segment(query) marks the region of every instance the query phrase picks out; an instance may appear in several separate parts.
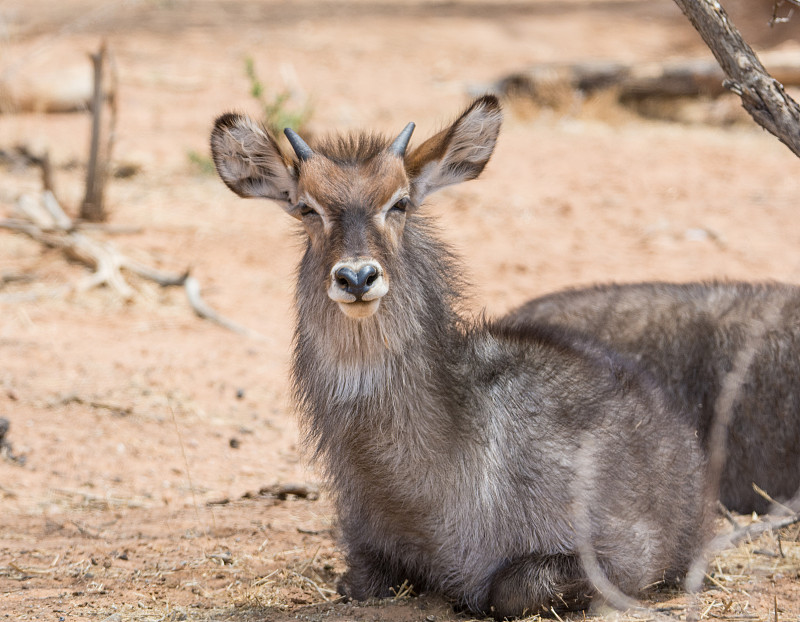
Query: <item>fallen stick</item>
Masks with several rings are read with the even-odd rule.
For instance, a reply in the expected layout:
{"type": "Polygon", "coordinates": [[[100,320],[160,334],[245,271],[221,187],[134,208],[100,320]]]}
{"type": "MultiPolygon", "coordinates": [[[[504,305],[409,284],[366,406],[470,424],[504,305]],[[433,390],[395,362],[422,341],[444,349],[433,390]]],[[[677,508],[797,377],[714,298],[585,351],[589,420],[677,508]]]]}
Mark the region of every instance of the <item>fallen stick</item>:
{"type": "MultiPolygon", "coordinates": [[[[527,70],[507,75],[493,85],[490,90],[506,95],[527,97],[545,104],[564,87],[588,96],[601,91],[613,89],[618,100],[623,102],[636,101],[649,98],[704,97],[717,97],[731,91],[725,83],[726,74],[715,59],[709,58],[692,58],[650,63],[626,63],[606,61],[590,61],[571,63],[551,63],[534,66],[527,70]]],[[[774,52],[762,54],[764,61],[769,67],[775,79],[786,85],[800,86],[800,55],[792,52],[774,52]]]]}
{"type": "Polygon", "coordinates": [[[716,553],[736,545],[746,539],[757,537],[769,531],[775,531],[800,523],[800,514],[795,514],[791,516],[783,518],[778,518],[742,527],[728,534],[721,534],[712,541],[710,548],[716,553]]]}
{"type": "Polygon", "coordinates": [[[200,294],[200,286],[197,280],[193,277],[187,275],[184,280],[183,285],[189,302],[196,314],[203,319],[207,319],[233,332],[250,338],[259,339],[264,339],[264,336],[222,316],[205,303],[200,294]]]}
{"type": "MultiPolygon", "coordinates": [[[[125,256],[112,243],[95,240],[76,229],[75,224],[64,211],[51,191],[45,191],[39,201],[28,195],[23,195],[18,202],[17,209],[20,217],[0,220],[0,228],[22,233],[48,247],[61,250],[65,255],[93,269],[93,273],[75,285],[59,288],[50,294],[55,298],[73,291],[83,292],[101,285],[109,286],[123,301],[131,301],[137,293],[127,282],[121,272],[124,269],[163,287],[183,286],[188,300],[195,314],[226,329],[249,338],[264,339],[262,335],[220,315],[203,300],[199,282],[186,271],[182,273],[173,273],[153,268],[125,256]]],[[[2,296],[0,300],[15,301],[20,297],[2,296]]]]}

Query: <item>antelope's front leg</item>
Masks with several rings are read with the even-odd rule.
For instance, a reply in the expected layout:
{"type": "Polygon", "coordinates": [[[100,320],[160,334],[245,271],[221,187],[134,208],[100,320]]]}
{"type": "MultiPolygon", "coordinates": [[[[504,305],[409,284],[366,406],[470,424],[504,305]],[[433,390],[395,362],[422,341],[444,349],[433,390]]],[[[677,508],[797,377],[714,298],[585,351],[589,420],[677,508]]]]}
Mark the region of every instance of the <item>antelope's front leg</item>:
{"type": "Polygon", "coordinates": [[[577,556],[563,555],[533,555],[516,559],[501,569],[493,576],[489,592],[489,613],[497,620],[551,612],[551,608],[556,611],[562,611],[586,608],[595,592],[583,570],[581,562],[577,556]]]}
{"type": "Polygon", "coordinates": [[[396,562],[389,560],[386,555],[378,551],[363,546],[351,547],[346,558],[348,569],[337,585],[337,589],[340,594],[355,600],[365,600],[372,597],[385,598],[393,596],[397,593],[399,586],[410,580],[396,562]]]}

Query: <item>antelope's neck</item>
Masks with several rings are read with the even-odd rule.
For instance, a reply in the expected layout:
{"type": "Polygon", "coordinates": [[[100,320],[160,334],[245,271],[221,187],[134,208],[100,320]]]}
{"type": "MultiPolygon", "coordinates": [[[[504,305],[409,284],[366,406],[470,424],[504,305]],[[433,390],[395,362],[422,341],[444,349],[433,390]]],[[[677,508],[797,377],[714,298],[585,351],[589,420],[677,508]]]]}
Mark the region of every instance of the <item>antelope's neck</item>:
{"type": "Polygon", "coordinates": [[[413,445],[420,435],[428,434],[426,444],[440,434],[445,438],[449,433],[448,404],[451,397],[438,390],[444,385],[459,386],[457,382],[447,382],[460,348],[459,331],[452,313],[439,314],[437,325],[432,318],[404,313],[402,309],[383,309],[367,320],[351,320],[334,308],[335,314],[323,324],[300,323],[297,330],[293,374],[296,394],[310,439],[315,441],[317,455],[343,451],[343,444],[352,447],[358,442],[368,442],[377,447],[383,439],[402,438],[413,445]]]}
{"type": "Polygon", "coordinates": [[[318,327],[300,326],[297,331],[294,365],[295,382],[314,395],[314,408],[329,404],[356,407],[377,402],[385,403],[400,392],[425,390],[436,368],[446,364],[447,350],[453,349],[442,343],[443,339],[455,342],[455,329],[451,327],[430,332],[420,323],[408,318],[402,324],[380,316],[380,311],[377,316],[358,321],[343,316],[318,327]]]}

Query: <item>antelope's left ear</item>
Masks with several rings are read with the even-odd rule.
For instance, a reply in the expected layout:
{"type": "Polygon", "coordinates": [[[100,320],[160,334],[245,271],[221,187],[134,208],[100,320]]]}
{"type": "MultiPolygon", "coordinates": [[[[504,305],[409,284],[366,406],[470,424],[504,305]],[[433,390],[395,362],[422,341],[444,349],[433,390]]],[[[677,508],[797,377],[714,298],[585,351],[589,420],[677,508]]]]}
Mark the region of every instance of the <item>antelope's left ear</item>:
{"type": "Polygon", "coordinates": [[[412,201],[418,205],[429,195],[443,187],[476,178],[482,171],[493,153],[502,122],[502,111],[496,96],[486,95],[474,101],[452,125],[431,137],[410,153],[405,160],[411,183],[412,201]]]}

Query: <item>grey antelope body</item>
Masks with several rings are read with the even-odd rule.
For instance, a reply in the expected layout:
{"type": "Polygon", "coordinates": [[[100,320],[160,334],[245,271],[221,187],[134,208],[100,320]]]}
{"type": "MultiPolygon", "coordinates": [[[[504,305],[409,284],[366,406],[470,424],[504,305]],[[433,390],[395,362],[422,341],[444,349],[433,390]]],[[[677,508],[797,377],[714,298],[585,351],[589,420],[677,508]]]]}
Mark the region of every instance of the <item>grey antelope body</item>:
{"type": "Polygon", "coordinates": [[[753,482],[776,499],[788,500],[799,492],[800,484],[800,287],[790,285],[713,282],[684,284],[650,283],[599,286],[565,291],[533,300],[507,316],[506,321],[568,327],[591,335],[648,370],[685,412],[689,413],[705,447],[709,443],[709,434],[725,379],[743,350],[752,346],[752,357],[735,395],[727,435],[727,453],[720,483],[720,499],[725,506],[740,512],[765,512],[771,504],[754,490],[753,482]]]}
{"type": "Polygon", "coordinates": [[[408,580],[417,590],[437,591],[478,612],[491,612],[497,617],[585,606],[594,593],[578,554],[589,545],[606,577],[631,595],[651,584],[680,577],[700,544],[705,515],[701,499],[703,458],[691,428],[652,384],[610,351],[572,333],[465,319],[459,313],[461,270],[420,206],[426,196],[444,186],[477,177],[491,156],[502,119],[496,98],[479,98],[451,125],[406,154],[411,125],[393,142],[361,134],[306,145],[295,133],[287,132],[298,158],[284,156],[272,136],[244,116],[226,115],[217,120],[212,136],[213,157],[221,177],[238,195],[274,199],[301,222],[307,238],[296,286],[297,319],[292,377],[304,421],[334,495],[348,568],[341,589],[355,599],[392,595],[390,590],[408,580]]]}

